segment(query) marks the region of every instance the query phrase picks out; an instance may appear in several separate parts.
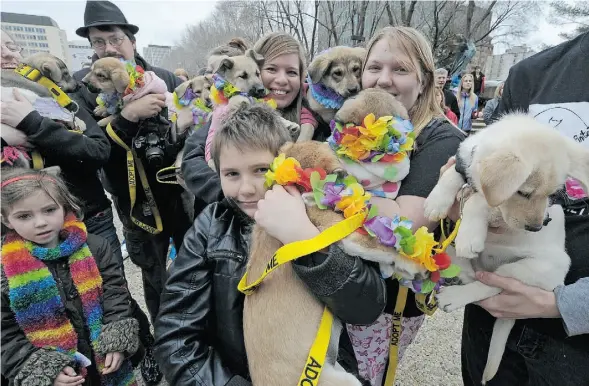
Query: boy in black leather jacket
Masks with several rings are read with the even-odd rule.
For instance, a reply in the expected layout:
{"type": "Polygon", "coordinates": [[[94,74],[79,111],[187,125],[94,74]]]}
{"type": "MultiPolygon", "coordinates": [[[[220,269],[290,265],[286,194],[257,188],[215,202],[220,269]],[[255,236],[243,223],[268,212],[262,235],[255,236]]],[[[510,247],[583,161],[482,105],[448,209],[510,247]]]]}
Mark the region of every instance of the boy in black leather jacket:
{"type": "MultiPolygon", "coordinates": [[[[237,290],[237,285],[246,270],[253,219],[258,203],[265,195],[265,173],[282,145],[291,138],[275,113],[265,105],[243,107],[226,120],[216,135],[213,151],[213,158],[220,177],[225,200],[210,205],[202,212],[186,235],[182,248],[170,269],[168,281],[162,294],[160,311],[155,324],[156,345],[155,354],[168,383],[175,385],[192,385],[223,386],[250,385],[242,324],[244,295],[237,290]]],[[[327,254],[316,254],[299,259],[294,264],[296,272],[314,294],[327,305],[343,323],[370,324],[380,315],[386,303],[385,286],[377,269],[363,260],[345,255],[340,249],[333,245],[327,254]],[[360,305],[354,296],[360,286],[366,295],[360,305]]],[[[348,336],[343,333],[338,360],[350,373],[358,370],[348,336]]]]}

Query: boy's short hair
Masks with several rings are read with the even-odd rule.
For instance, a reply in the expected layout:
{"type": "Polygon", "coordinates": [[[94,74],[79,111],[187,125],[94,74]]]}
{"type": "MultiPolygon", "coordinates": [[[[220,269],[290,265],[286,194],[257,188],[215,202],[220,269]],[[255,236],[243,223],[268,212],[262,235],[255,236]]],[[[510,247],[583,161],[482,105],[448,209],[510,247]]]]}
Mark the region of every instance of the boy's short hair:
{"type": "Polygon", "coordinates": [[[292,140],[291,136],[279,116],[277,112],[268,106],[260,103],[252,105],[244,104],[229,116],[215,132],[211,148],[211,155],[216,169],[219,174],[220,168],[220,154],[223,147],[231,145],[241,149],[268,150],[274,155],[278,155],[279,149],[286,143],[292,140]]]}

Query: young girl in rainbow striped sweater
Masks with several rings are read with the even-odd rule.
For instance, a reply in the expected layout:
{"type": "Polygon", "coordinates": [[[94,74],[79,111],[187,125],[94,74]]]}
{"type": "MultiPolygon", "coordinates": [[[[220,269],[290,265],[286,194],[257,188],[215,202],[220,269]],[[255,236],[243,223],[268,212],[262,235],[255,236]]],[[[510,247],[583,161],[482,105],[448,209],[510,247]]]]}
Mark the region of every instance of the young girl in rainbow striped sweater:
{"type": "Polygon", "coordinates": [[[74,386],[79,385],[110,385],[115,386],[136,385],[132,365],[126,357],[138,350],[138,322],[130,317],[130,299],[121,264],[112,255],[108,242],[101,237],[87,234],[78,205],[61,179],[41,171],[16,169],[3,172],[1,186],[1,210],[3,229],[9,228],[3,235],[1,268],[1,355],[2,375],[9,379],[10,385],[74,386]]]}

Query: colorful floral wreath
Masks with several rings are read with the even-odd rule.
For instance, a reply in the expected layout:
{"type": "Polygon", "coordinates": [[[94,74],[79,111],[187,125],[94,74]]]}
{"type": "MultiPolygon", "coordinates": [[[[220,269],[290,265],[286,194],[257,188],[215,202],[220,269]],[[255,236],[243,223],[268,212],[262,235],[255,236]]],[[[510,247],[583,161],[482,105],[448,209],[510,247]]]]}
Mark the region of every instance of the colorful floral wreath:
{"type": "Polygon", "coordinates": [[[332,134],[327,141],[338,156],[346,158],[356,162],[375,162],[396,163],[402,161],[414,147],[414,136],[413,127],[410,121],[399,117],[387,116],[376,119],[374,114],[370,114],[363,119],[362,125],[356,125],[352,123],[344,124],[336,122],[332,120],[330,125],[332,130],[332,134]]]}
{"type": "Polygon", "coordinates": [[[265,187],[270,188],[273,184],[286,185],[297,185],[307,192],[313,193],[314,200],[317,206],[322,209],[331,209],[343,213],[345,219],[360,213],[366,213],[363,226],[357,231],[377,238],[383,245],[395,248],[403,257],[419,263],[425,267],[430,273],[429,278],[421,281],[411,281],[405,280],[401,283],[419,293],[430,293],[444,283],[444,279],[457,276],[460,271],[459,267],[451,264],[450,258],[443,250],[426,227],[422,227],[413,233],[411,229],[413,224],[409,219],[398,216],[391,218],[378,215],[377,207],[369,203],[370,196],[352,175],[342,178],[334,174],[327,174],[325,170],[318,168],[302,169],[300,163],[292,157],[286,158],[284,154],[280,154],[272,163],[266,175],[265,187]]]}
{"type": "Polygon", "coordinates": [[[264,102],[273,108],[277,108],[276,102],[271,98],[267,96],[261,99],[252,97],[248,94],[240,90],[235,86],[223,78],[218,74],[214,73],[213,76],[213,84],[211,87],[211,91],[210,95],[211,99],[214,103],[218,105],[222,105],[227,104],[229,99],[235,95],[239,95],[248,98],[252,102],[264,102]]]}
{"type": "Polygon", "coordinates": [[[107,109],[107,113],[112,114],[118,113],[122,109],[123,105],[122,97],[126,96],[134,92],[138,89],[144,86],[144,69],[140,66],[130,61],[126,61],[121,59],[129,76],[129,83],[122,95],[117,92],[111,94],[103,93],[105,92],[100,93],[96,99],[98,105],[107,109]]]}
{"type": "MultiPolygon", "coordinates": [[[[194,125],[193,129],[197,130],[205,125],[208,120],[209,116],[212,111],[212,109],[204,103],[200,97],[189,86],[183,96],[180,99],[176,93],[177,92],[173,92],[173,102],[177,110],[190,106],[192,112],[194,125]]],[[[177,112],[172,115],[172,122],[177,121],[177,112]]]]}

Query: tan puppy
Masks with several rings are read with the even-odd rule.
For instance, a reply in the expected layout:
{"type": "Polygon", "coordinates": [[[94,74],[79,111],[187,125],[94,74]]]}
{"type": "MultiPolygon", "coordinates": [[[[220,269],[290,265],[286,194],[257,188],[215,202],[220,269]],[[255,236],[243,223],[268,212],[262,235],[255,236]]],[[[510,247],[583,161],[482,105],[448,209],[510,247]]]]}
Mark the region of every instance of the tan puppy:
{"type": "Polygon", "coordinates": [[[201,75],[184,82],[178,86],[175,90],[176,95],[181,99],[185,96],[187,90],[190,88],[194,94],[196,98],[200,99],[205,106],[210,107],[211,105],[210,95],[210,91],[212,84],[212,79],[211,75],[201,75]]]}
{"type": "MultiPolygon", "coordinates": [[[[530,116],[515,114],[506,117],[463,142],[459,148],[456,166],[445,172],[425,203],[425,215],[434,220],[446,216],[465,180],[459,171],[463,171],[467,181],[475,191],[464,204],[462,222],[456,241],[456,258],[452,260],[462,268],[459,278],[463,285],[443,288],[438,295],[439,307],[448,312],[498,294],[502,289],[488,286],[475,280],[475,271],[483,270],[495,272],[500,275],[517,279],[523,283],[550,291],[562,284],[569,269],[570,259],[565,250],[565,227],[563,209],[557,205],[549,206],[549,197],[564,185],[567,175],[576,178],[585,190],[589,192],[589,152],[578,143],[562,135],[555,129],[540,123],[530,116]],[[501,228],[500,232],[488,232],[488,225],[501,228]]],[[[483,376],[483,384],[493,378],[498,369],[510,331],[515,323],[515,319],[497,319],[491,339],[487,363],[483,376]]]]}
{"type": "Polygon", "coordinates": [[[129,71],[136,71],[135,65],[129,66],[129,63],[124,62],[117,58],[110,57],[106,57],[97,60],[91,65],[91,70],[82,80],[83,83],[88,83],[101,90],[101,94],[99,96],[106,104],[97,106],[94,111],[95,115],[108,117],[98,122],[99,126],[107,126],[127,103],[141,98],[149,94],[159,94],[166,95],[166,104],[171,106],[172,102],[171,93],[168,92],[166,83],[152,71],[144,71],[141,83],[136,83],[132,89],[130,83],[131,78],[129,71]]]}
{"type": "MultiPolygon", "coordinates": [[[[308,69],[309,88],[307,92],[307,98],[311,110],[320,115],[324,122],[329,123],[334,117],[336,112],[341,106],[344,100],[357,94],[361,89],[361,73],[362,65],[366,52],[365,48],[355,47],[338,46],[329,49],[314,58],[308,69]]],[[[314,133],[307,128],[299,135],[300,141],[310,140],[314,133]]]]}
{"type": "MultiPolygon", "coordinates": [[[[306,360],[318,329],[324,306],[311,294],[294,272],[291,264],[285,264],[268,276],[253,295],[246,297],[244,307],[244,332],[248,361],[253,384],[259,386],[295,385],[304,369],[306,360]]],[[[300,163],[302,168],[321,167],[329,173],[345,173],[341,167],[339,161],[327,144],[314,141],[308,141],[303,143],[287,144],[280,150],[288,157],[295,157],[300,163]]],[[[320,386],[361,386],[360,382],[336,364],[339,341],[342,326],[341,322],[335,319],[325,365],[319,382],[320,386]]],[[[248,284],[259,277],[276,251],[282,244],[256,225],[253,232],[253,238],[248,267],[248,284]]],[[[370,256],[360,254],[364,252],[371,254],[395,254],[394,249],[384,247],[374,238],[357,233],[353,233],[342,242],[342,246],[348,253],[365,258],[370,256]]],[[[314,206],[307,206],[307,212],[311,221],[322,231],[343,219],[342,215],[330,210],[322,210],[314,206]]]]}

